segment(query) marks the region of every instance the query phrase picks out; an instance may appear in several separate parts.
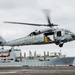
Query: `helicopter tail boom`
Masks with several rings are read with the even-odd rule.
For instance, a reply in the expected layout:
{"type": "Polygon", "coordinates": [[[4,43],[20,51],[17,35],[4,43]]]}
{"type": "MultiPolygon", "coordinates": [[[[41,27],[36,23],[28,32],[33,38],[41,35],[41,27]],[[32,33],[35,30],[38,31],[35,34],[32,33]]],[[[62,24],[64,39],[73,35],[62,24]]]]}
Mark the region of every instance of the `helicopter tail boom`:
{"type": "Polygon", "coordinates": [[[0,45],[2,45],[3,46],[6,42],[4,38],[0,36],[0,45]]]}

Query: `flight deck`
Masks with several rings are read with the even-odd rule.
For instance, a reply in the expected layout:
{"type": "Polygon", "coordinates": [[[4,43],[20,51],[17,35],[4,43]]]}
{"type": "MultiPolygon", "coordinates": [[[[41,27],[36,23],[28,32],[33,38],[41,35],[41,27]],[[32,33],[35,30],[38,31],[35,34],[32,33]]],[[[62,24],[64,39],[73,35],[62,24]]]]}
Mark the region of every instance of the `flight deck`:
{"type": "Polygon", "coordinates": [[[42,66],[36,66],[38,67],[33,66],[29,67],[30,66],[19,67],[15,67],[11,66],[13,67],[0,67],[0,75],[75,75],[75,66],[55,66],[49,67],[51,66],[44,66],[46,67],[42,66]]]}

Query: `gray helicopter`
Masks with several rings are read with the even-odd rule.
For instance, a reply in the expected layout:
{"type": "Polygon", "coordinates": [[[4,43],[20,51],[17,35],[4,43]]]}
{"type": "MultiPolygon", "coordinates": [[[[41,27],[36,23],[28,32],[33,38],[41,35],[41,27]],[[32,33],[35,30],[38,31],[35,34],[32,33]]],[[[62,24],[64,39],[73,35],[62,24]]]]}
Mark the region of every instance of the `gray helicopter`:
{"type": "Polygon", "coordinates": [[[55,44],[60,46],[58,47],[63,47],[63,44],[71,41],[75,40],[75,34],[68,30],[67,29],[53,28],[54,26],[58,26],[58,25],[51,23],[49,16],[49,14],[46,14],[46,19],[47,17],[48,24],[37,24],[27,23],[15,22],[11,22],[5,21],[4,23],[19,24],[25,25],[40,26],[44,26],[49,27],[47,29],[39,30],[33,31],[35,32],[31,32],[28,36],[14,40],[6,42],[0,35],[0,45],[3,46],[16,46],[31,45],[37,45],[50,44],[54,43],[55,44]]]}

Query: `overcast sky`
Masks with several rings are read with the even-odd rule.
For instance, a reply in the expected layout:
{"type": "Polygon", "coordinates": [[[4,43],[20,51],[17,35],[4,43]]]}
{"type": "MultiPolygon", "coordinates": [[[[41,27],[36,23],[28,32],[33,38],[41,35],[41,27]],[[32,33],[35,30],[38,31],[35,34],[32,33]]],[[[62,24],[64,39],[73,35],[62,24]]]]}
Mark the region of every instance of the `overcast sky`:
{"type": "MultiPolygon", "coordinates": [[[[18,25],[8,24],[3,23],[3,21],[12,21],[23,22],[36,23],[40,23],[44,24],[45,23],[46,25],[47,21],[44,13],[41,9],[49,9],[50,11],[50,16],[51,22],[60,25],[57,27],[62,28],[64,28],[69,30],[75,33],[75,24],[74,26],[75,22],[75,0],[0,0],[0,35],[7,41],[15,39],[22,37],[25,37],[26,36],[33,31],[45,28],[46,27],[40,27],[40,28],[38,27],[18,25]]],[[[61,49],[63,54],[65,54],[66,52],[67,56],[75,56],[75,41],[71,42],[64,44],[63,48],[60,48],[54,44],[45,45],[41,45],[37,46],[38,45],[30,46],[24,46],[20,47],[22,50],[23,53],[24,51],[28,53],[29,50],[33,51],[31,52],[37,51],[37,53],[39,53],[43,54],[43,51],[58,52],[59,52],[61,49]]]]}

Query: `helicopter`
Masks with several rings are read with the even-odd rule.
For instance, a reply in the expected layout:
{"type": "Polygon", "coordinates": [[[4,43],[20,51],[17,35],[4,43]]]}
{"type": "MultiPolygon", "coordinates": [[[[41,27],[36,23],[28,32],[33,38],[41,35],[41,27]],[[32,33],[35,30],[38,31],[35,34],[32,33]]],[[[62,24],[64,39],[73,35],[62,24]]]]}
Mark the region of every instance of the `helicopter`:
{"type": "Polygon", "coordinates": [[[4,23],[19,24],[24,25],[39,26],[44,26],[49,28],[41,30],[36,30],[30,33],[28,36],[21,38],[6,42],[0,35],[0,45],[3,46],[16,46],[31,45],[38,45],[51,44],[55,44],[59,46],[59,47],[63,47],[64,43],[65,43],[75,40],[75,34],[70,31],[66,29],[54,28],[54,26],[59,26],[56,24],[51,23],[49,16],[49,14],[47,13],[45,14],[47,19],[48,24],[38,24],[28,23],[14,22],[4,21],[4,23]]]}

